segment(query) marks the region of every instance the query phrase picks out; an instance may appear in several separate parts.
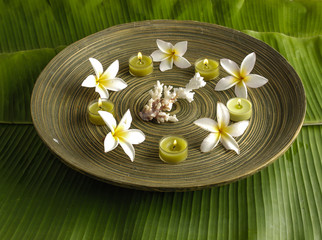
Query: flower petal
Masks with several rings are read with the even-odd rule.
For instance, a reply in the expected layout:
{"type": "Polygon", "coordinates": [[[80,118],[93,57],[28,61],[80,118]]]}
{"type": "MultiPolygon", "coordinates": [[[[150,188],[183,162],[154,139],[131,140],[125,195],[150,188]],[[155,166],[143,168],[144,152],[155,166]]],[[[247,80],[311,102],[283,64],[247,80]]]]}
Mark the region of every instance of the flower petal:
{"type": "Polygon", "coordinates": [[[111,113],[104,111],[98,111],[98,112],[103,120],[109,128],[111,130],[112,134],[114,134],[116,126],[116,121],[114,117],[111,113]]]}
{"type": "Polygon", "coordinates": [[[103,72],[103,67],[102,65],[97,59],[93,58],[89,58],[89,62],[90,61],[93,68],[98,79],[100,76],[103,72]]]}
{"type": "Polygon", "coordinates": [[[233,150],[238,154],[240,153],[238,144],[237,143],[234,139],[233,137],[228,134],[224,133],[221,134],[221,138],[220,140],[224,147],[229,150],[233,150]]]}
{"type": "Polygon", "coordinates": [[[173,53],[172,52],[173,46],[171,43],[163,41],[164,40],[157,39],[156,41],[159,49],[163,52],[169,54],[173,53]]]}
{"type": "Polygon", "coordinates": [[[178,56],[183,56],[187,50],[187,46],[188,42],[186,41],[181,41],[183,42],[179,42],[174,45],[173,50],[175,50],[175,54],[178,56]]]}
{"type": "Polygon", "coordinates": [[[217,145],[220,139],[220,134],[218,133],[210,133],[203,141],[200,148],[201,152],[208,152],[215,148],[217,145]]]}
{"type": "Polygon", "coordinates": [[[124,131],[129,129],[131,125],[132,119],[132,118],[129,108],[123,116],[117,127],[116,131],[124,131]]]}
{"type": "Polygon", "coordinates": [[[227,108],[223,103],[219,102],[217,104],[217,114],[218,128],[222,130],[223,129],[227,126],[228,126],[230,120],[230,116],[229,112],[227,108]]]}
{"type": "Polygon", "coordinates": [[[132,144],[128,142],[124,141],[121,141],[119,142],[124,151],[130,158],[133,163],[135,155],[135,150],[132,144]]]}
{"type": "Polygon", "coordinates": [[[117,60],[115,60],[107,69],[101,77],[101,78],[106,79],[114,79],[116,76],[119,70],[119,61],[117,60]]]}
{"type": "Polygon", "coordinates": [[[92,88],[90,87],[95,87],[96,83],[96,79],[94,75],[89,75],[83,82],[81,86],[86,87],[92,88]]]}
{"type": "Polygon", "coordinates": [[[95,91],[99,93],[101,98],[105,98],[107,99],[109,98],[109,94],[108,92],[102,85],[98,84],[97,83],[95,91]]]}
{"type": "Polygon", "coordinates": [[[245,77],[250,74],[250,73],[253,69],[256,61],[256,54],[253,52],[246,56],[241,64],[240,71],[240,75],[243,77],[245,77]]]}
{"type": "Polygon", "coordinates": [[[236,77],[236,78],[240,78],[240,70],[238,66],[234,61],[227,59],[221,59],[220,62],[221,65],[226,71],[227,72],[232,75],[236,77]]]}
{"type": "Polygon", "coordinates": [[[204,129],[210,132],[215,133],[213,132],[218,132],[218,125],[216,121],[212,119],[208,118],[201,118],[199,119],[195,121],[194,120],[194,125],[195,124],[203,129],[204,129]]]}
{"type": "Polygon", "coordinates": [[[104,86],[104,88],[110,90],[115,91],[119,91],[127,87],[127,83],[123,80],[120,78],[115,78],[113,79],[108,79],[100,80],[100,85],[104,86]]]}
{"type": "Polygon", "coordinates": [[[267,80],[266,78],[256,74],[251,74],[247,76],[244,80],[247,87],[254,88],[260,87],[267,83],[268,82],[268,78],[267,80]]]}
{"type": "Polygon", "coordinates": [[[249,124],[249,121],[245,120],[243,121],[242,121],[232,124],[229,126],[225,128],[225,132],[232,136],[233,137],[237,137],[243,134],[247,128],[249,124]]]}
{"type": "Polygon", "coordinates": [[[169,57],[169,54],[165,53],[160,50],[156,50],[151,54],[151,58],[152,57],[154,62],[158,62],[162,61],[168,57],[169,57]]]}
{"type": "Polygon", "coordinates": [[[185,58],[180,56],[174,56],[174,63],[177,67],[182,68],[187,68],[191,66],[190,62],[185,58]]]}
{"type": "Polygon", "coordinates": [[[159,67],[162,72],[166,71],[167,70],[172,69],[173,65],[173,59],[174,58],[170,57],[166,59],[161,62],[159,67]]]}
{"type": "Polygon", "coordinates": [[[228,76],[226,77],[221,79],[216,85],[215,90],[217,91],[221,91],[226,90],[230,88],[238,83],[239,79],[233,76],[228,76]]]}
{"type": "Polygon", "coordinates": [[[121,132],[118,136],[118,137],[125,141],[126,141],[132,144],[138,144],[142,143],[145,139],[145,135],[144,134],[141,130],[137,129],[131,129],[121,132]]]}
{"type": "Polygon", "coordinates": [[[236,96],[240,98],[244,98],[247,99],[247,88],[244,82],[245,81],[240,81],[239,83],[235,85],[235,92],[236,96]]]}
{"type": "Polygon", "coordinates": [[[113,136],[111,131],[110,133],[108,133],[104,141],[104,151],[107,152],[114,150],[118,145],[118,140],[116,140],[113,136]]]}

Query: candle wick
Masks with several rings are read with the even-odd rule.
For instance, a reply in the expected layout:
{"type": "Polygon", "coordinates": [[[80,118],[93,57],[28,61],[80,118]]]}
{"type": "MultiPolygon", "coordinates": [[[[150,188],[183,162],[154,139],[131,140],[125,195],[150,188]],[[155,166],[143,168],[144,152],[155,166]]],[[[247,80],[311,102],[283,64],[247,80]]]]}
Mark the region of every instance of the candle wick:
{"type": "Polygon", "coordinates": [[[174,140],[172,150],[174,150],[176,148],[177,142],[178,141],[174,140]]]}
{"type": "Polygon", "coordinates": [[[102,108],[102,101],[100,97],[98,100],[98,107],[100,111],[102,108]]]}
{"type": "Polygon", "coordinates": [[[241,101],[241,99],[238,99],[237,104],[237,106],[240,110],[242,108],[241,101]]]}
{"type": "Polygon", "coordinates": [[[205,67],[208,67],[208,59],[204,59],[203,64],[204,62],[205,67]]]}
{"type": "Polygon", "coordinates": [[[140,52],[139,51],[138,56],[139,64],[142,64],[142,53],[140,52]]]}

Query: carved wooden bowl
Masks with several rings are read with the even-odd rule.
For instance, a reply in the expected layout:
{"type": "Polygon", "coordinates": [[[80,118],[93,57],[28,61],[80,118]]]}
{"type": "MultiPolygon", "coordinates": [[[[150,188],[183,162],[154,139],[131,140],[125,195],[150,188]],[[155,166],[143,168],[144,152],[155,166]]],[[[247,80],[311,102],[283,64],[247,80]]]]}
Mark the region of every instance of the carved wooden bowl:
{"type": "Polygon", "coordinates": [[[129,23],[112,27],[89,36],[69,46],[58,54],[47,66],[40,75],[34,87],[31,104],[31,108],[34,125],[40,136],[52,151],[66,164],[76,170],[95,178],[115,185],[146,190],[169,191],[194,190],[229,183],[253,174],[271,163],[284,153],[295,139],[301,128],[305,115],[306,103],[304,90],[300,79],[289,63],[276,51],[266,44],[238,31],[212,24],[189,21],[158,20],[129,23]],[[216,118],[216,103],[219,101],[225,103],[234,96],[233,88],[222,92],[213,91],[219,79],[229,74],[221,69],[219,78],[209,82],[205,87],[195,91],[195,100],[190,104],[184,100],[178,101],[173,110],[180,122],[159,124],[152,122],[145,122],[140,119],[139,113],[150,97],[148,92],[158,80],[167,85],[183,88],[194,75],[194,65],[187,69],[174,68],[163,73],[159,69],[159,63],[154,63],[154,73],[145,77],[132,77],[128,71],[128,58],[140,51],[147,56],[157,49],[156,38],[173,43],[181,41],[188,41],[188,50],[184,56],[193,64],[198,58],[204,57],[216,59],[228,58],[239,64],[248,53],[255,52],[258,59],[252,72],[266,77],[270,81],[261,88],[249,89],[249,99],[253,105],[253,112],[248,129],[242,136],[236,139],[240,148],[240,154],[227,150],[220,144],[210,153],[200,153],[200,144],[209,133],[194,125],[194,121],[202,117],[216,118]],[[96,126],[91,124],[87,117],[87,106],[91,100],[98,98],[93,88],[85,88],[80,85],[86,77],[94,72],[89,61],[90,56],[96,58],[103,64],[104,70],[117,58],[120,62],[120,70],[117,76],[128,82],[128,87],[118,92],[110,92],[110,98],[115,104],[117,118],[118,122],[126,110],[130,109],[133,119],[131,128],[141,129],[146,134],[146,142],[135,146],[136,156],[133,164],[120,146],[111,152],[104,153],[103,141],[109,130],[106,126],[96,126]],[[164,164],[158,157],[159,141],[163,136],[168,134],[181,135],[187,139],[189,144],[189,154],[187,160],[177,165],[164,164]]]}

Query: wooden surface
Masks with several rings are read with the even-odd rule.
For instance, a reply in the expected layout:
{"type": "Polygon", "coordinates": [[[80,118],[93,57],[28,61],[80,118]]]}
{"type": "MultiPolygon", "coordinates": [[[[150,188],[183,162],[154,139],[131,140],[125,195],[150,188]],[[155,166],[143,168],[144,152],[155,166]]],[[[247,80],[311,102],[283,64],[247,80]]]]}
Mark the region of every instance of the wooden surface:
{"type": "Polygon", "coordinates": [[[112,27],[87,37],[66,48],[53,59],[42,72],[34,87],[31,104],[33,122],[40,136],[53,152],[59,156],[64,163],[77,170],[97,179],[121,186],[146,190],[171,191],[193,190],[211,186],[224,184],[253,174],[273,161],[286,151],[297,135],[303,123],[306,105],[304,89],[298,75],[282,56],[266,44],[240,32],[212,24],[187,21],[158,20],[125,24],[112,27]],[[253,72],[269,79],[268,83],[261,88],[249,89],[249,98],[253,104],[253,114],[249,127],[243,135],[237,139],[241,152],[238,156],[232,151],[226,151],[220,143],[211,153],[201,153],[199,148],[202,141],[209,133],[193,124],[193,121],[201,117],[215,118],[217,100],[225,103],[234,96],[233,88],[222,92],[214,92],[216,81],[227,75],[222,69],[219,78],[210,82],[203,88],[196,91],[194,102],[178,101],[175,111],[180,122],[160,124],[142,121],[139,117],[138,113],[150,98],[148,92],[158,80],[168,85],[185,86],[194,74],[194,65],[187,69],[179,69],[175,67],[171,70],[164,72],[159,71],[159,63],[155,63],[153,73],[146,77],[139,78],[131,76],[128,71],[128,58],[140,51],[147,56],[157,49],[156,38],[174,43],[181,41],[188,40],[188,49],[185,56],[192,64],[200,57],[219,59],[228,58],[239,64],[248,53],[255,52],[258,58],[253,72]],[[99,60],[105,69],[117,58],[120,62],[120,70],[117,76],[129,83],[127,88],[119,92],[111,92],[111,99],[115,104],[117,120],[124,114],[127,109],[131,110],[133,120],[131,128],[141,129],[146,135],[146,142],[135,146],[136,154],[135,163],[131,162],[120,147],[109,153],[103,152],[103,141],[109,130],[106,126],[93,126],[87,118],[86,111],[89,102],[99,96],[93,89],[80,87],[82,82],[89,74],[94,74],[88,57],[93,57],[99,60]],[[158,158],[158,143],[161,137],[170,133],[184,136],[189,142],[189,155],[186,161],[178,165],[167,165],[158,158]]]}

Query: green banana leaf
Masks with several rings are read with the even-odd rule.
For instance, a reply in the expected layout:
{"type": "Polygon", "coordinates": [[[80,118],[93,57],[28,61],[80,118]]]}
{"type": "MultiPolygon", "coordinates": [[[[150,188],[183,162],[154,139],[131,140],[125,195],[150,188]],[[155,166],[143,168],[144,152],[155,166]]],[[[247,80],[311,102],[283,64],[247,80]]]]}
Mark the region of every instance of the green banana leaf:
{"type": "Polygon", "coordinates": [[[125,0],[121,1],[111,0],[12,0],[8,1],[2,0],[0,4],[1,13],[0,32],[0,52],[7,52],[45,48],[54,48],[60,45],[67,45],[90,34],[114,25],[127,22],[156,19],[177,19],[182,20],[187,19],[215,23],[239,30],[252,30],[260,32],[277,32],[296,37],[309,37],[321,34],[322,7],[320,0],[296,0],[292,1],[282,0],[231,0],[227,1],[215,0],[187,0],[183,1],[177,0],[125,0]]]}
{"type": "Polygon", "coordinates": [[[0,239],[190,239],[322,239],[322,148],[322,111],[321,106],[322,86],[321,71],[322,61],[321,40],[322,0],[230,0],[226,1],[214,0],[185,1],[175,0],[90,0],[0,0],[0,228],[0,239]],[[270,166],[253,176],[225,186],[192,192],[174,193],[145,192],[112,186],[89,178],[65,166],[51,153],[38,136],[31,122],[30,109],[30,99],[33,85],[41,71],[52,58],[66,46],[88,35],[117,24],[151,19],[169,19],[192,20],[214,23],[240,30],[267,43],[281,53],[290,62],[301,78],[307,95],[307,112],[304,125],[318,125],[303,127],[297,139],[286,153],[270,166]]]}
{"type": "Polygon", "coordinates": [[[33,127],[26,125],[9,125],[1,124],[0,129],[1,142],[0,183],[0,233],[1,239],[201,239],[318,239],[322,236],[321,227],[321,203],[322,199],[321,188],[321,179],[322,167],[321,160],[322,126],[305,126],[292,147],[272,165],[251,177],[226,186],[193,192],[161,193],[125,189],[98,182],[68,168],[52,155],[37,135],[33,127]]]}
{"type": "Polygon", "coordinates": [[[305,89],[307,101],[307,109],[305,119],[305,125],[314,124],[321,124],[322,114],[322,87],[321,83],[322,77],[322,37],[321,35],[313,37],[303,38],[296,38],[277,33],[262,33],[250,31],[245,31],[247,34],[265,42],[281,53],[289,62],[294,68],[300,77],[305,89]]]}

